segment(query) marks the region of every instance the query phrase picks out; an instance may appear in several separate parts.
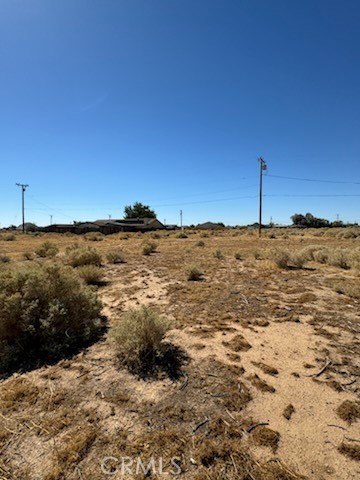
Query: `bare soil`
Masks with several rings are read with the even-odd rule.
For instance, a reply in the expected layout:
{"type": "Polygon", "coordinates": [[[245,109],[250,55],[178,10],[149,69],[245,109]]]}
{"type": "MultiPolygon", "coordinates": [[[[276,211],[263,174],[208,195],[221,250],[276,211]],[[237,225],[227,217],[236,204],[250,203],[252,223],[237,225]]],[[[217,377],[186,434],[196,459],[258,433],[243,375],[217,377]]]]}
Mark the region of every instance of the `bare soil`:
{"type": "MultiPolygon", "coordinates": [[[[181,375],[175,379],[162,372],[155,378],[141,379],[121,368],[108,336],[77,355],[31,371],[15,373],[0,380],[0,480],[33,480],[146,478],[142,472],[122,475],[119,469],[120,457],[163,458],[165,472],[170,472],[172,458],[177,457],[182,472],[173,478],[267,480],[285,479],[354,480],[360,478],[360,424],[358,416],[360,365],[360,299],[336,291],[333,281],[359,286],[358,272],[312,262],[301,269],[279,269],[264,253],[274,247],[296,250],[308,245],[320,244],[328,247],[354,249],[359,246],[358,240],[287,233],[287,237],[257,239],[253,234],[234,235],[234,231],[225,230],[204,238],[199,232],[189,232],[186,239],[176,238],[173,233],[162,233],[154,241],[158,244],[156,253],[146,256],[141,254],[142,235],[112,235],[99,242],[90,242],[75,236],[46,235],[39,237],[18,235],[14,242],[0,241],[0,252],[10,256],[12,265],[29,264],[22,258],[25,251],[33,252],[45,239],[58,244],[61,253],[53,261],[61,261],[65,248],[75,242],[93,246],[104,255],[113,249],[123,248],[126,264],[104,264],[105,282],[98,289],[110,327],[120,321],[122,312],[145,303],[170,318],[174,324],[165,341],[177,347],[183,356],[181,375]],[[187,281],[186,268],[194,264],[204,273],[202,282],[187,281]],[[114,476],[103,472],[100,465],[105,457],[115,457],[105,465],[114,467],[114,476]],[[205,245],[201,248],[196,245],[201,238],[205,245]],[[241,253],[241,261],[235,258],[235,252],[241,253]],[[217,249],[222,255],[213,257],[217,249]]],[[[157,467],[147,478],[163,478],[157,467]]]]}

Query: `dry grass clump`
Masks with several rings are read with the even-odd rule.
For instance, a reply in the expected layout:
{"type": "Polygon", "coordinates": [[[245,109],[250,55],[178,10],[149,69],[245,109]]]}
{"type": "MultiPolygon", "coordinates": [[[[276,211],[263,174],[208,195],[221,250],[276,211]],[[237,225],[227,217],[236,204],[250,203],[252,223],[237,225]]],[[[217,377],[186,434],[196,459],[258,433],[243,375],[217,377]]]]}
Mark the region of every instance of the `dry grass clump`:
{"type": "Polygon", "coordinates": [[[263,392],[274,393],[276,392],[276,389],[272,386],[268,384],[263,380],[256,374],[254,374],[248,377],[252,385],[259,390],[263,392]]]}
{"type": "Polygon", "coordinates": [[[293,405],[291,404],[290,404],[284,409],[283,414],[283,416],[288,420],[290,420],[293,413],[295,413],[295,409],[293,405]]]}
{"type": "Polygon", "coordinates": [[[188,266],[186,270],[186,277],[188,281],[199,281],[203,280],[203,273],[195,266],[188,266]]]}
{"type": "Polygon", "coordinates": [[[200,240],[196,242],[195,246],[199,247],[203,247],[205,246],[205,242],[201,240],[200,240]]]}
{"type": "Polygon", "coordinates": [[[23,254],[23,258],[24,260],[28,260],[29,261],[33,259],[33,254],[30,252],[24,252],[23,254]]]}
{"type": "Polygon", "coordinates": [[[142,246],[142,254],[148,256],[146,255],[150,255],[152,253],[156,252],[157,246],[157,244],[148,240],[144,242],[142,246]]]}
{"type": "Polygon", "coordinates": [[[228,341],[224,341],[223,344],[225,346],[236,352],[245,351],[250,350],[248,349],[252,348],[251,346],[243,336],[244,335],[238,334],[232,340],[228,341]]]}
{"type": "Polygon", "coordinates": [[[100,333],[101,327],[100,320],[101,304],[94,292],[81,284],[77,275],[69,268],[57,265],[49,265],[41,266],[37,265],[31,268],[15,270],[8,270],[0,272],[0,369],[4,370],[10,365],[30,362],[36,359],[44,360],[56,358],[91,340],[95,335],[100,333]]]}
{"type": "Polygon", "coordinates": [[[15,376],[7,383],[6,388],[0,389],[0,404],[2,412],[16,411],[25,407],[30,406],[32,407],[36,404],[43,393],[32,381],[25,377],[21,376],[15,376]]]}
{"type": "Polygon", "coordinates": [[[288,266],[290,259],[290,254],[288,250],[280,248],[276,248],[271,251],[270,254],[271,259],[274,261],[278,268],[284,269],[288,268],[288,266]]]}
{"type": "Polygon", "coordinates": [[[360,402],[356,402],[348,400],[346,400],[340,404],[336,411],[336,412],[340,418],[344,421],[348,422],[350,424],[356,422],[359,418],[360,420],[360,402]]]}
{"type": "Polygon", "coordinates": [[[10,257],[8,255],[4,254],[0,254],[0,263],[9,263],[10,261],[10,257]]]}
{"type": "Polygon", "coordinates": [[[111,330],[111,337],[113,340],[121,363],[128,367],[130,371],[138,373],[153,371],[157,363],[157,359],[161,354],[161,345],[167,332],[170,328],[170,321],[166,318],[159,315],[149,308],[144,305],[137,309],[130,309],[111,330]]]}
{"type": "Polygon", "coordinates": [[[326,264],[328,261],[329,256],[329,252],[328,248],[322,248],[313,252],[313,258],[315,262],[322,264],[326,264]]]}
{"type": "Polygon", "coordinates": [[[93,265],[85,265],[78,267],[76,270],[79,276],[86,284],[91,285],[99,285],[101,284],[104,277],[104,272],[100,267],[93,265]]]}
{"type": "Polygon", "coordinates": [[[360,284],[354,280],[355,281],[351,281],[343,279],[341,280],[337,280],[331,283],[334,289],[337,293],[338,293],[346,295],[352,298],[359,299],[360,299],[360,284]]]}
{"type": "Polygon", "coordinates": [[[268,447],[272,449],[273,453],[277,452],[279,442],[280,440],[280,436],[279,432],[277,432],[265,426],[258,426],[253,432],[251,436],[253,441],[256,445],[268,447]]]}
{"type": "Polygon", "coordinates": [[[8,233],[10,234],[7,234],[1,237],[2,240],[7,241],[15,241],[16,239],[16,235],[12,233],[8,233]]]}
{"type": "Polygon", "coordinates": [[[84,239],[88,241],[95,241],[93,242],[103,241],[104,239],[104,234],[103,234],[100,232],[89,232],[85,234],[84,235],[84,239]]]}
{"type": "Polygon", "coordinates": [[[360,445],[358,444],[353,444],[349,442],[345,442],[343,441],[338,448],[338,451],[347,457],[351,459],[356,461],[360,461],[360,445]]]}
{"type": "Polygon", "coordinates": [[[102,262],[102,258],[99,252],[95,249],[91,247],[80,247],[76,245],[67,249],[66,263],[73,267],[77,267],[85,265],[90,265],[101,266],[102,262]]]}
{"type": "Polygon", "coordinates": [[[329,250],[327,261],[328,264],[332,266],[338,267],[344,269],[349,269],[351,266],[349,251],[345,249],[336,248],[338,249],[329,250]]]}
{"type": "Polygon", "coordinates": [[[175,237],[180,239],[184,239],[188,238],[188,234],[187,236],[185,233],[181,232],[177,234],[176,233],[175,237]]]}
{"type": "Polygon", "coordinates": [[[345,228],[340,231],[337,236],[339,238],[350,239],[354,239],[360,236],[360,229],[352,228],[345,228]]]}
{"type": "Polygon", "coordinates": [[[274,376],[278,375],[279,371],[274,367],[272,367],[262,362],[256,362],[252,361],[252,364],[256,366],[262,370],[265,373],[269,375],[274,376]]]}
{"type": "Polygon", "coordinates": [[[304,252],[302,248],[300,251],[296,251],[291,254],[290,256],[289,263],[297,268],[303,268],[305,264],[309,259],[308,258],[307,252],[304,252]]]}
{"type": "Polygon", "coordinates": [[[214,258],[215,258],[219,260],[225,259],[224,258],[224,256],[220,249],[216,249],[213,253],[214,258]]]}
{"type": "Polygon", "coordinates": [[[79,462],[86,457],[88,451],[96,438],[97,430],[95,425],[88,423],[79,425],[71,429],[67,432],[61,445],[56,451],[56,458],[60,475],[58,478],[63,478],[64,470],[69,468],[69,466],[79,462]]]}
{"type": "Polygon", "coordinates": [[[234,257],[236,260],[242,260],[242,258],[243,258],[241,253],[239,252],[235,252],[234,257]]]}
{"type": "Polygon", "coordinates": [[[115,264],[124,263],[126,262],[124,252],[121,250],[116,250],[108,252],[106,256],[108,263],[115,264]]]}
{"type": "Polygon", "coordinates": [[[59,251],[57,247],[54,243],[49,241],[44,241],[35,251],[36,255],[43,258],[52,258],[56,256],[59,251]]]}
{"type": "Polygon", "coordinates": [[[270,251],[270,257],[276,264],[279,268],[284,269],[288,268],[290,265],[297,268],[303,268],[305,264],[309,261],[313,259],[313,251],[307,247],[297,250],[291,252],[287,249],[279,247],[270,251]]]}

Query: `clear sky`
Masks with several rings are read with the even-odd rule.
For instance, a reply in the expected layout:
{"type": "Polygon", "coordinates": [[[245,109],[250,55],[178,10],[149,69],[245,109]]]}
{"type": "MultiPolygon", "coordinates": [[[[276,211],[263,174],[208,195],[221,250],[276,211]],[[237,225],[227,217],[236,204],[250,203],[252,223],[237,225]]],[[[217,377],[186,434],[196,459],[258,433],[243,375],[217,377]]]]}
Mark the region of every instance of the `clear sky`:
{"type": "Polygon", "coordinates": [[[353,0],[0,0],[0,160],[0,225],[21,224],[21,192],[15,182],[30,184],[26,194],[26,220],[42,225],[55,223],[123,217],[123,206],[139,201],[153,207],[162,221],[179,223],[179,209],[183,210],[185,225],[210,220],[233,224],[253,223],[258,219],[258,157],[262,156],[268,164],[268,174],[264,178],[264,222],[289,223],[291,214],[308,212],[331,220],[360,221],[360,1],[353,0]],[[280,176],[323,181],[294,180],[280,176]]]}

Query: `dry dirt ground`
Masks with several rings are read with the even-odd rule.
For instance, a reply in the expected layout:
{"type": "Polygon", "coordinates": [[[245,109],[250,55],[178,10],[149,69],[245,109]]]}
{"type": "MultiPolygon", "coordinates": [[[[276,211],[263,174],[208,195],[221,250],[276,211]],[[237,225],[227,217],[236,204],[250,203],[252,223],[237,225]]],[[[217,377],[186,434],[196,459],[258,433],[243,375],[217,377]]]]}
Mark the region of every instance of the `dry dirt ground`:
{"type": "Polygon", "coordinates": [[[295,250],[313,244],[352,249],[360,247],[360,240],[298,234],[259,238],[252,234],[236,235],[233,230],[214,233],[189,232],[188,238],[177,238],[174,233],[159,234],[156,252],[146,257],[140,253],[144,235],[112,235],[99,242],[87,242],[81,237],[53,235],[38,237],[18,235],[14,242],[0,241],[0,252],[9,255],[12,263],[25,263],[21,256],[49,239],[58,245],[61,253],[74,242],[90,244],[104,254],[115,248],[123,248],[127,263],[108,265],[104,260],[105,284],[97,289],[110,327],[116,324],[127,309],[146,304],[170,318],[173,326],[166,339],[176,353],[178,372],[160,374],[155,378],[141,379],[120,368],[113,345],[106,334],[102,339],[77,355],[27,372],[18,372],[0,380],[0,480],[30,480],[150,478],[280,480],[304,478],[322,480],[354,480],[360,478],[359,382],[360,378],[360,298],[337,293],[333,282],[342,281],[358,288],[360,281],[356,271],[310,262],[303,268],[279,269],[264,253],[275,247],[295,250]],[[187,281],[186,268],[195,264],[203,273],[202,281],[187,281]],[[139,458],[145,463],[153,459],[155,467],[146,475],[134,467],[139,458]],[[127,473],[121,470],[123,456],[135,462],[127,473]],[[222,254],[213,255],[218,248],[222,254]]]}

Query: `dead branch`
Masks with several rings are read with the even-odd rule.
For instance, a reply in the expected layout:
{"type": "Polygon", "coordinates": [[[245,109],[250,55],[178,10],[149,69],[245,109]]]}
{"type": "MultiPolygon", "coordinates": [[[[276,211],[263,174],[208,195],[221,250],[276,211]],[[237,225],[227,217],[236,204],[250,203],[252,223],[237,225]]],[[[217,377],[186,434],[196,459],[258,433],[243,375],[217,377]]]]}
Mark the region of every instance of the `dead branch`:
{"type": "Polygon", "coordinates": [[[260,426],[266,426],[270,424],[267,422],[261,422],[263,423],[258,423],[251,426],[246,430],[247,433],[251,433],[254,429],[260,426]]]}
{"type": "Polygon", "coordinates": [[[193,428],[192,432],[193,436],[200,427],[201,429],[201,427],[209,422],[209,418],[206,417],[205,419],[193,428]]]}
{"type": "Polygon", "coordinates": [[[331,364],[332,363],[331,360],[328,359],[324,366],[322,368],[318,373],[309,375],[303,375],[306,377],[312,377],[316,378],[320,376],[331,364]]]}
{"type": "Polygon", "coordinates": [[[180,390],[184,390],[188,385],[189,381],[188,376],[185,374],[184,373],[185,380],[182,384],[180,388],[180,390]]]}

